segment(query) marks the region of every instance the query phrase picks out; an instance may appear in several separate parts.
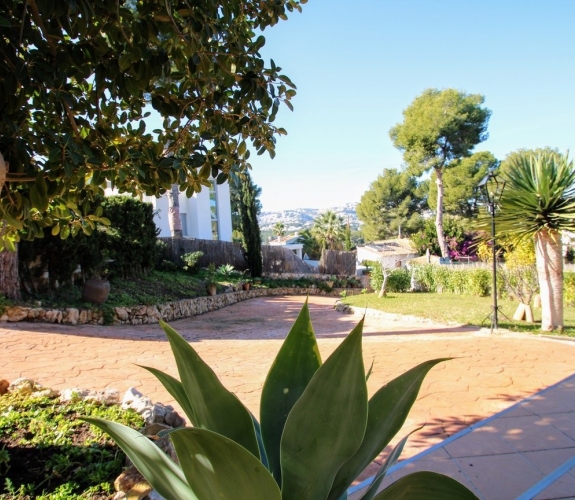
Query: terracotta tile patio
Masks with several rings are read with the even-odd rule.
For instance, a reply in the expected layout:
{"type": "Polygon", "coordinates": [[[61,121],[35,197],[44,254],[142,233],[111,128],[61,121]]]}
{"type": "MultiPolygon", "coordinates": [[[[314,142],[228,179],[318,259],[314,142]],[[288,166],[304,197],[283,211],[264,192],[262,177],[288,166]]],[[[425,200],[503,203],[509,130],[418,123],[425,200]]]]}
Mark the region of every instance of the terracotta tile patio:
{"type": "MultiPolygon", "coordinates": [[[[424,382],[419,397],[399,437],[420,424],[427,425],[412,436],[402,456],[406,459],[533,394],[570,376],[575,372],[575,343],[519,334],[490,334],[473,328],[420,322],[389,321],[367,316],[364,331],[364,360],[368,367],[375,358],[374,369],[368,385],[371,394],[392,378],[422,361],[442,357],[456,358],[434,368],[424,382]]],[[[176,375],[175,368],[167,342],[159,325],[123,326],[72,326],[24,323],[2,323],[0,327],[2,358],[0,377],[10,380],[25,376],[57,389],[76,387],[92,389],[116,388],[122,391],[134,386],[157,402],[172,403],[171,398],[149,373],[134,364],[150,365],[176,375]]],[[[173,322],[172,326],[185,336],[226,385],[257,415],[259,408],[259,395],[267,370],[304,301],[305,297],[269,297],[249,300],[205,315],[173,322]]],[[[489,477],[490,468],[503,467],[509,446],[520,448],[511,429],[498,422],[493,434],[488,427],[473,437],[474,441],[446,446],[450,454],[436,456],[433,467],[452,472],[456,478],[467,466],[453,467],[452,457],[477,456],[473,471],[479,476],[489,477]],[[484,449],[491,450],[490,460],[480,459],[484,449]],[[499,466],[497,456],[503,457],[499,466]]],[[[334,312],[335,298],[309,297],[310,309],[322,357],[326,359],[360,318],[334,312]]],[[[563,449],[575,448],[575,415],[568,410],[554,416],[556,420],[537,424],[528,407],[521,407],[513,417],[516,422],[525,420],[529,441],[535,444],[524,452],[535,453],[545,451],[547,442],[563,441],[563,449]]],[[[565,404],[560,396],[557,401],[546,399],[540,403],[556,410],[565,404]]],[[[534,478],[531,462],[521,474],[534,478]]],[[[564,476],[562,490],[571,488],[571,478],[564,476]]],[[[500,496],[486,498],[511,498],[503,490],[500,496]]],[[[369,477],[376,468],[372,467],[361,478],[369,477]]],[[[544,475],[545,471],[537,469],[537,474],[544,475]]]]}

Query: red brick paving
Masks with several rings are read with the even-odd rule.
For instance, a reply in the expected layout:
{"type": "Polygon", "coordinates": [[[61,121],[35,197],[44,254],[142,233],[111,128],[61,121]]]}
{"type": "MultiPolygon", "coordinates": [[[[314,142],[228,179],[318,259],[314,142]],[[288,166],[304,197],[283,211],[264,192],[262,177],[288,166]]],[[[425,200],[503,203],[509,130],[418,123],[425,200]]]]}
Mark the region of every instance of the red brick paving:
{"type": "MultiPolygon", "coordinates": [[[[434,367],[425,381],[400,437],[415,426],[426,423],[424,429],[413,435],[402,456],[406,458],[476,422],[504,409],[517,401],[565,378],[575,372],[575,343],[519,334],[487,334],[468,327],[386,320],[367,316],[364,330],[364,358],[367,367],[376,359],[368,385],[371,394],[392,378],[425,360],[442,357],[457,358],[434,367]]],[[[0,327],[2,358],[0,377],[10,381],[20,377],[32,378],[47,386],[58,389],[77,387],[92,389],[116,388],[122,391],[134,386],[155,401],[172,404],[171,398],[153,376],[134,364],[149,365],[176,375],[175,367],[167,341],[158,325],[123,326],[76,326],[24,323],[2,323],[0,327]]],[[[305,298],[289,296],[252,299],[208,314],[174,322],[172,326],[187,338],[202,357],[217,373],[226,387],[233,391],[254,413],[258,414],[260,390],[269,367],[305,298]]],[[[358,321],[358,316],[340,314],[333,309],[335,298],[309,297],[312,319],[323,360],[329,355],[358,321]]]]}

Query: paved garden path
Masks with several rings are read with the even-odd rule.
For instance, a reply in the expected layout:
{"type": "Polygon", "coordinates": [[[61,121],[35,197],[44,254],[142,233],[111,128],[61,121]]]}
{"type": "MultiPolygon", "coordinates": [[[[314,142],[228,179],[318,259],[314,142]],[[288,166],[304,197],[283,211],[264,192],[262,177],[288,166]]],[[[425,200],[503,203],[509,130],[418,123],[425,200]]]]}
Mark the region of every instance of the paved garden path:
{"type": "MultiPolygon", "coordinates": [[[[441,357],[457,358],[434,368],[425,380],[418,399],[400,436],[424,422],[425,428],[413,435],[402,457],[409,457],[426,448],[542,389],[559,382],[575,372],[575,343],[519,334],[489,334],[474,328],[443,325],[426,322],[391,321],[367,316],[364,331],[364,356],[367,367],[376,360],[368,385],[371,394],[392,378],[425,360],[441,357]]],[[[0,378],[29,377],[56,389],[75,387],[91,389],[117,388],[122,392],[133,385],[156,402],[172,403],[171,398],[150,374],[134,364],[149,365],[176,375],[168,343],[158,325],[125,326],[73,326],[25,323],[2,323],[0,327],[1,355],[0,378]]],[[[270,365],[297,314],[305,298],[289,296],[252,299],[208,314],[174,322],[172,326],[187,338],[202,357],[217,373],[226,387],[233,391],[254,413],[258,414],[260,390],[270,365]]],[[[310,309],[323,360],[329,355],[358,321],[358,316],[341,314],[333,310],[335,298],[309,297],[310,309]]],[[[414,311],[418,298],[414,294],[414,311]]]]}

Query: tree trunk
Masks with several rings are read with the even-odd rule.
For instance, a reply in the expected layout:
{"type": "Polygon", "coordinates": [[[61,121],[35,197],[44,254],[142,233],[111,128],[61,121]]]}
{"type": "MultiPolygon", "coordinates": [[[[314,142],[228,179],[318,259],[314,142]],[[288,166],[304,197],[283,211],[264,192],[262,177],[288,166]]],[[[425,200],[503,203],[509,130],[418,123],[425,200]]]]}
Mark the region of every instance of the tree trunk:
{"type": "Polygon", "coordinates": [[[20,281],[18,271],[18,252],[4,251],[0,252],[0,294],[10,299],[17,300],[21,298],[20,293],[20,281]]]}
{"type": "Polygon", "coordinates": [[[173,184],[170,191],[168,191],[169,211],[169,224],[172,238],[182,238],[183,234],[182,225],[179,208],[179,188],[177,184],[173,184]]]}
{"type": "Polygon", "coordinates": [[[544,230],[536,234],[535,239],[536,261],[541,300],[542,317],[541,326],[542,331],[550,331],[563,328],[563,267],[561,235],[555,231],[544,230]]]}
{"type": "Polygon", "coordinates": [[[441,168],[435,169],[436,177],[437,193],[436,216],[436,221],[435,221],[438,243],[443,258],[449,257],[448,249],[446,244],[443,226],[443,207],[444,189],[442,177],[443,173],[441,168]]]}

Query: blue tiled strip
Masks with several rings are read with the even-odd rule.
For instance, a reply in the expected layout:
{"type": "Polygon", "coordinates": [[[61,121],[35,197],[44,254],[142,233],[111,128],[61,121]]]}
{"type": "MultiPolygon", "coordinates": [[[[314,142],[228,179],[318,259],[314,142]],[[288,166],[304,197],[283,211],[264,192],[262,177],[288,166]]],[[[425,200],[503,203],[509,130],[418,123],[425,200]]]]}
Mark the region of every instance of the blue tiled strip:
{"type": "MultiPolygon", "coordinates": [[[[456,434],[410,458],[396,464],[389,469],[387,475],[391,474],[403,467],[429,454],[462,437],[476,429],[481,427],[521,406],[526,402],[534,398],[558,387],[568,381],[575,378],[574,374],[524,399],[508,408],[485,419],[463,430],[456,434]]],[[[369,486],[373,480],[375,476],[371,476],[359,484],[348,489],[348,496],[360,490],[369,486]]],[[[545,488],[575,465],[575,456],[573,459],[565,463],[555,471],[534,486],[532,489],[545,481],[548,477],[552,476],[572,461],[574,462],[570,467],[552,480],[545,488]]],[[[524,497],[523,495],[515,500],[527,500],[533,497],[524,497]]]]}
{"type": "Polygon", "coordinates": [[[540,481],[533,486],[528,490],[521,495],[516,498],[516,500],[532,500],[536,495],[540,493],[546,489],[562,476],[575,466],[575,456],[563,464],[551,473],[546,476],[540,481]]]}

